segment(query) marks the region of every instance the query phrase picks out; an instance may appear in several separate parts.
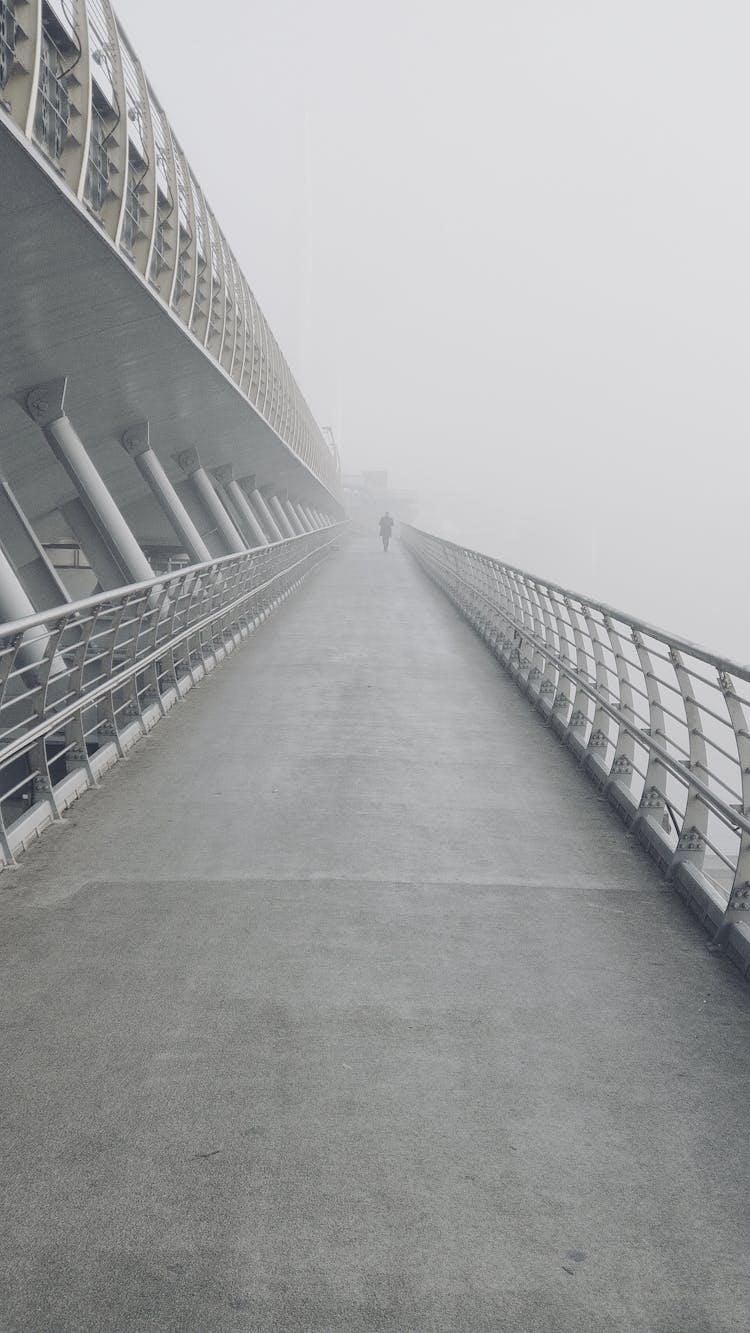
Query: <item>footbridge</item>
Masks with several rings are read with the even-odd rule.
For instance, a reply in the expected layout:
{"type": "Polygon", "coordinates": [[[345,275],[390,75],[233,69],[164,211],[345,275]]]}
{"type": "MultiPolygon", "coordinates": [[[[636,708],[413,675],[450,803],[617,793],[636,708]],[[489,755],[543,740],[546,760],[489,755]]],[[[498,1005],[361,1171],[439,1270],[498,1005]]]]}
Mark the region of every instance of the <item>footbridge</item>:
{"type": "Polygon", "coordinates": [[[746,1333],[748,1282],[747,1038],[750,955],[750,668],[620,610],[404,523],[388,552],[346,522],[335,443],[315,423],[153,92],[106,0],[0,0],[0,275],[8,313],[0,338],[0,1002],[3,1059],[0,1314],[1,1333],[196,1333],[517,1330],[521,1333],[746,1333]]]}

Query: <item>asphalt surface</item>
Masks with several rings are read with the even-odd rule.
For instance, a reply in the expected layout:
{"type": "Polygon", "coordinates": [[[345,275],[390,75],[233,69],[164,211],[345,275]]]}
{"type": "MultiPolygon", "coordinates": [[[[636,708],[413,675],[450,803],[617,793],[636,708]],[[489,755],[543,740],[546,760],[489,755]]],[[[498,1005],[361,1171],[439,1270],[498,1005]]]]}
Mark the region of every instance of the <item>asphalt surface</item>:
{"type": "Polygon", "coordinates": [[[707,954],[703,932],[469,628],[403,552],[360,539],[313,575],[281,611],[164,722],[0,882],[2,1080],[0,1327],[4,1333],[266,1333],[356,1333],[360,1330],[448,1333],[748,1333],[748,991],[728,964],[707,954]]]}

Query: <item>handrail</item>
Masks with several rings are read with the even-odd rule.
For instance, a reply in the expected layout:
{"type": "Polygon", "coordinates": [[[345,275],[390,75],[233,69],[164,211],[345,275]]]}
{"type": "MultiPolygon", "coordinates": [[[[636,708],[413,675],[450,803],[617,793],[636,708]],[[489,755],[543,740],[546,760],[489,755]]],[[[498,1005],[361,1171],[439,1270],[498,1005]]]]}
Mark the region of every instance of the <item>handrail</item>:
{"type": "Polygon", "coordinates": [[[341,523],[262,547],[191,566],[0,626],[0,865],[13,864],[18,847],[65,808],[85,788],[96,784],[99,776],[272,611],[335,546],[346,524],[341,523]]]}
{"type": "Polygon", "coordinates": [[[732,921],[750,920],[750,698],[738,692],[737,681],[750,683],[750,668],[619,610],[476,551],[404,524],[401,537],[421,565],[481,634],[519,685],[671,876],[705,887],[711,901],[721,904],[721,939],[732,921]],[[731,883],[723,877],[723,865],[731,869],[731,883]]]}
{"type": "MultiPolygon", "coordinates": [[[[258,548],[249,548],[246,552],[221,556],[164,574],[154,575],[151,579],[118,587],[74,602],[63,603],[56,607],[19,620],[0,624],[0,636],[5,637],[23,633],[42,625],[47,628],[61,616],[68,617],[72,614],[81,614],[125,594],[132,594],[161,588],[167,580],[179,575],[199,575],[208,571],[215,571],[257,553],[258,548]]],[[[280,546],[291,547],[291,543],[303,541],[306,534],[300,534],[290,538],[283,538],[269,543],[263,550],[270,550],[280,546]]],[[[323,533],[341,529],[342,525],[333,523],[316,531],[323,533]]]]}
{"type": "MultiPolygon", "coordinates": [[[[739,675],[750,683],[750,665],[741,664],[730,658],[718,655],[705,647],[669,631],[664,630],[646,621],[538,575],[533,574],[519,567],[502,562],[502,567],[507,571],[523,579],[591,607],[612,618],[629,624],[644,634],[670,644],[674,647],[733,675],[739,675]]],[[[439,538],[443,546],[453,548],[457,553],[471,550],[443,538],[439,538]]],[[[413,531],[425,536],[431,535],[411,525],[402,525],[412,527],[413,531]]]]}

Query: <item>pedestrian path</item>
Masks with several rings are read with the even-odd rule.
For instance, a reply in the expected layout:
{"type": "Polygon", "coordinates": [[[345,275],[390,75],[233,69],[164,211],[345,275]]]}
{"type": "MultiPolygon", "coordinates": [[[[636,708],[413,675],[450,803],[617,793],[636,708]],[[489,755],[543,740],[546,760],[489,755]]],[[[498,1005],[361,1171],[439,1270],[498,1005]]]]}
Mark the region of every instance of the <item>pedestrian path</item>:
{"type": "Polygon", "coordinates": [[[355,538],[89,795],[0,882],[3,1047],[0,1320],[1,1333],[343,1333],[371,1330],[423,1333],[746,1333],[748,1308],[747,989],[728,964],[706,953],[700,928],[467,625],[400,548],[355,538]]]}

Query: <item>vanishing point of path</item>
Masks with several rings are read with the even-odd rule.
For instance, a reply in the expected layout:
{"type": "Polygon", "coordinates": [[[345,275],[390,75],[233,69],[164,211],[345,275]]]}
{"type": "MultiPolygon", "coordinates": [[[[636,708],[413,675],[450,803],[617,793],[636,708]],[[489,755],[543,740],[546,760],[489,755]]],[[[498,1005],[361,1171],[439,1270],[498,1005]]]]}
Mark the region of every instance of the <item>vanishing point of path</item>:
{"type": "Polygon", "coordinates": [[[119,766],[0,881],[1,1018],[3,1047],[0,1314],[1,1333],[352,1333],[362,1330],[447,1333],[746,1333],[748,1322],[747,990],[727,964],[705,953],[705,936],[477,638],[401,550],[354,539],[119,766]]]}

